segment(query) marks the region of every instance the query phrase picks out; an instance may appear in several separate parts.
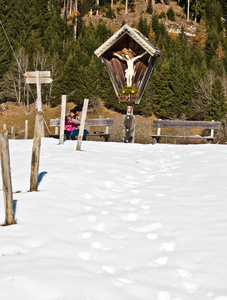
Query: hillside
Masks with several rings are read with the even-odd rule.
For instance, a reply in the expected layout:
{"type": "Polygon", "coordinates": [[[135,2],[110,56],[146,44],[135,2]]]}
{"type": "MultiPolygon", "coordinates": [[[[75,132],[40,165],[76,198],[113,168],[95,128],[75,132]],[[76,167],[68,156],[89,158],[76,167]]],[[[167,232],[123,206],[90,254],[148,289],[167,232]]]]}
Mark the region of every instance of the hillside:
{"type": "MultiPolygon", "coordinates": [[[[131,26],[135,26],[138,23],[141,16],[147,19],[149,24],[151,18],[151,14],[146,13],[147,5],[147,1],[143,0],[135,0],[135,8],[133,13],[129,10],[127,16],[125,13],[124,5],[118,2],[118,3],[114,5],[114,9],[116,18],[112,20],[105,17],[105,13],[101,10],[97,17],[96,14],[90,15],[92,14],[88,14],[82,19],[87,23],[91,22],[97,25],[101,18],[104,20],[109,28],[114,32],[118,30],[121,26],[124,21],[131,26]],[[119,13],[116,12],[119,11],[119,13]]],[[[190,36],[194,36],[198,25],[196,22],[191,21],[186,21],[186,16],[184,12],[183,13],[183,8],[179,6],[176,2],[170,1],[169,5],[159,3],[155,4],[155,9],[154,13],[159,15],[164,11],[165,15],[171,6],[176,16],[175,17],[176,21],[171,21],[167,19],[162,18],[161,21],[163,21],[170,32],[174,33],[178,33],[183,25],[186,35],[190,37],[190,36]]]]}

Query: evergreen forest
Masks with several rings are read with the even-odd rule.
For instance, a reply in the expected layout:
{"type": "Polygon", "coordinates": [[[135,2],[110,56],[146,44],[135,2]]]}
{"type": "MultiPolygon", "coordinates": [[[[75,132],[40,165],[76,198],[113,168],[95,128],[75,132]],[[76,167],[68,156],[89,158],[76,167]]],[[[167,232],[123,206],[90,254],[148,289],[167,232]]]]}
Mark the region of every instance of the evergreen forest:
{"type": "MultiPolygon", "coordinates": [[[[101,100],[107,108],[125,113],[125,105],[118,102],[109,77],[101,60],[95,56],[94,51],[116,31],[121,27],[112,26],[119,13],[124,14],[126,9],[126,1],[99,0],[0,0],[0,102],[14,101],[21,105],[27,105],[35,101],[36,95],[35,85],[26,85],[23,74],[27,71],[44,70],[51,70],[52,84],[42,84],[42,101],[53,107],[60,104],[62,94],[66,94],[68,100],[77,103],[82,103],[84,98],[89,98],[91,105],[96,106],[101,100]]],[[[134,19],[133,24],[129,24],[140,31],[157,47],[161,50],[162,56],[158,58],[142,99],[139,105],[135,105],[134,113],[147,116],[154,115],[158,118],[169,119],[214,120],[221,120],[226,121],[227,113],[227,0],[182,0],[176,1],[162,0],[159,4],[170,7],[167,13],[158,14],[153,6],[160,1],[148,0],[142,0],[147,5],[146,14],[134,19]],[[176,2],[185,14],[185,24],[196,24],[196,33],[190,37],[186,35],[184,25],[178,34],[174,34],[169,31],[165,23],[167,20],[174,21],[178,16],[170,4],[176,2]],[[187,12],[189,2],[190,6],[187,12]]],[[[127,11],[136,13],[136,0],[127,0],[127,11]]],[[[124,19],[120,26],[124,24],[124,19]]]]}

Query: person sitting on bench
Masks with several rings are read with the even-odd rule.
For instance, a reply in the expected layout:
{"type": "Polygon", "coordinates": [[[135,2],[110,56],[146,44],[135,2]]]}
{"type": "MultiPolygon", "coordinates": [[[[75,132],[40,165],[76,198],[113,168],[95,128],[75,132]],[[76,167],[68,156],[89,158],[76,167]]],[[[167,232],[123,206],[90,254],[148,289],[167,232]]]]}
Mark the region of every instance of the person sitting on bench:
{"type": "Polygon", "coordinates": [[[69,114],[65,116],[65,132],[66,140],[70,140],[71,137],[71,140],[75,140],[76,138],[75,136],[77,132],[77,124],[75,122],[75,108],[73,109],[71,109],[69,114]]]}

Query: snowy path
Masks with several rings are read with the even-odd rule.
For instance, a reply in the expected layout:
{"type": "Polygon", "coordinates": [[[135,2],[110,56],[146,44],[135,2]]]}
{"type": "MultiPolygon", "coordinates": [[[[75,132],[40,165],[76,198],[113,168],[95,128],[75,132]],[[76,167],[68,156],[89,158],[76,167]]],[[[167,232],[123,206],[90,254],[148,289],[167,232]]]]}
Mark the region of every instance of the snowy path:
{"type": "MultiPolygon", "coordinates": [[[[32,141],[10,141],[11,163],[14,195],[17,205],[16,216],[19,224],[13,226],[0,228],[0,262],[0,299],[85,300],[195,300],[227,300],[227,234],[227,202],[226,198],[227,156],[227,147],[220,145],[191,145],[187,146],[165,145],[149,145],[89,142],[83,143],[81,152],[75,151],[75,143],[70,141],[60,146],[55,140],[43,139],[42,144],[40,171],[43,175],[38,192],[29,193],[30,160],[32,141]]],[[[2,191],[0,197],[0,219],[4,222],[2,191]]]]}

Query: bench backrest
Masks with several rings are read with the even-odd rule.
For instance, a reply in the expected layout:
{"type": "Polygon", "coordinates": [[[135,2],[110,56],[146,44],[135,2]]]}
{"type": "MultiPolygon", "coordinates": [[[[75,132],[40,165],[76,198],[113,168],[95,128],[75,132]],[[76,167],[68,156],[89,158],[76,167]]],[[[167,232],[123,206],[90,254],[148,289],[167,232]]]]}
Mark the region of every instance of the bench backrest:
{"type": "Polygon", "coordinates": [[[154,120],[153,123],[153,127],[164,128],[162,127],[177,128],[193,128],[212,129],[220,129],[220,124],[222,123],[215,121],[187,121],[169,120],[154,120]]]}
{"type": "MultiPolygon", "coordinates": [[[[87,119],[87,124],[90,126],[112,126],[113,124],[113,119],[111,118],[99,118],[101,119],[96,118],[98,119],[87,119]]],[[[55,127],[60,126],[60,119],[56,118],[58,119],[50,119],[50,125],[51,127],[55,127]]]]}

